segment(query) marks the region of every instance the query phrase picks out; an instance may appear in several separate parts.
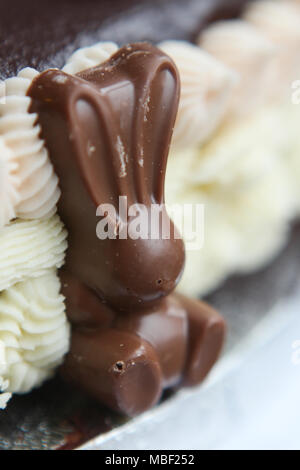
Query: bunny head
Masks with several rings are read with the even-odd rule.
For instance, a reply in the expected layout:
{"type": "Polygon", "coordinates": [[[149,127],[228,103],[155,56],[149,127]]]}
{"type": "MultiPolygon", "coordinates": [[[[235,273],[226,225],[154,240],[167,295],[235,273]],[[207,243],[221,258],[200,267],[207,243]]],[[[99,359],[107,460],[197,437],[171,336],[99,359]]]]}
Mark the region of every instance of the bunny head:
{"type": "Polygon", "coordinates": [[[106,302],[120,310],[136,308],[156,302],[175,288],[182,273],[184,262],[184,245],[168,215],[164,205],[164,183],[168,152],[179,102],[179,78],[176,68],[171,59],[156,48],[146,43],[125,46],[103,64],[73,76],[57,70],[49,70],[39,75],[34,81],[28,93],[32,100],[30,112],[36,112],[45,142],[60,180],[62,194],[59,205],[59,212],[69,232],[69,247],[66,264],[66,269],[97,293],[106,302]],[[140,224],[140,235],[136,228],[140,224]]]}

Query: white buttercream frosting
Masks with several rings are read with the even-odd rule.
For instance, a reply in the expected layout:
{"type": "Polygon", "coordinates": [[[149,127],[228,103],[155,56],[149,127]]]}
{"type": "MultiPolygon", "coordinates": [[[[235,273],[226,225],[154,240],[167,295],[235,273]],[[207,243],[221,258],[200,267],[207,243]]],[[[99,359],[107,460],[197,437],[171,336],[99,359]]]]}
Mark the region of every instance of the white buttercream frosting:
{"type": "Polygon", "coordinates": [[[265,37],[255,28],[245,21],[239,20],[228,20],[214,23],[201,34],[198,41],[199,45],[209,53],[240,74],[240,82],[237,87],[231,105],[231,111],[239,115],[246,114],[257,109],[260,105],[264,104],[270,100],[270,90],[274,85],[274,60],[277,54],[276,46],[265,37]]]}
{"type": "Polygon", "coordinates": [[[37,219],[52,216],[55,212],[60,193],[58,186],[58,179],[55,174],[46,149],[40,137],[40,127],[36,124],[37,114],[29,113],[30,99],[26,94],[29,87],[38,72],[29,68],[21,71],[18,76],[5,80],[5,102],[0,105],[0,136],[2,143],[1,149],[3,153],[0,157],[1,163],[5,160],[5,169],[0,176],[4,181],[5,187],[9,189],[4,200],[0,200],[1,208],[0,227],[6,224],[12,219],[16,217],[27,219],[37,219]],[[8,150],[3,151],[4,147],[8,150]]]}
{"type": "Polygon", "coordinates": [[[9,384],[8,380],[5,380],[2,375],[5,372],[6,368],[6,352],[5,343],[0,340],[0,410],[5,408],[8,402],[11,397],[11,393],[7,391],[9,384]]]}
{"type": "Polygon", "coordinates": [[[290,98],[290,88],[291,82],[299,78],[300,70],[300,58],[299,54],[300,46],[300,11],[299,7],[296,3],[272,0],[263,0],[250,3],[245,12],[244,17],[247,21],[253,25],[263,34],[276,45],[279,53],[278,60],[274,67],[277,79],[275,93],[280,93],[285,98],[290,98]]]}
{"type": "Polygon", "coordinates": [[[52,376],[55,369],[62,361],[69,347],[69,327],[65,314],[64,298],[60,293],[60,283],[55,271],[50,270],[47,274],[36,279],[30,279],[14,285],[0,294],[0,342],[2,342],[2,353],[5,360],[2,364],[1,376],[8,392],[15,393],[25,393],[38,386],[48,378],[52,376]]]}
{"type": "Polygon", "coordinates": [[[29,277],[36,278],[46,273],[49,269],[62,267],[64,261],[65,253],[67,246],[67,233],[62,223],[57,215],[47,219],[28,221],[24,221],[19,219],[0,230],[0,292],[29,277]]]}
{"type": "Polygon", "coordinates": [[[300,112],[300,102],[298,105],[294,104],[295,105],[291,104],[285,107],[283,111],[284,113],[284,129],[286,130],[288,137],[288,144],[286,147],[286,160],[290,173],[290,178],[294,189],[296,194],[297,206],[297,216],[300,216],[300,143],[299,134],[300,112]]]}
{"type": "Polygon", "coordinates": [[[258,0],[248,5],[244,14],[244,18],[251,23],[275,42],[279,44],[288,41],[291,43],[299,43],[300,37],[300,31],[299,27],[300,23],[300,18],[297,13],[299,13],[296,3],[272,0],[258,0]]]}
{"type": "Polygon", "coordinates": [[[181,82],[181,94],[178,114],[175,126],[173,138],[173,146],[180,148],[196,145],[203,142],[209,138],[219,125],[228,109],[232,96],[234,88],[238,80],[237,74],[233,71],[196,46],[183,41],[168,41],[157,45],[161,49],[173,59],[179,71],[181,82]]]}
{"type": "Polygon", "coordinates": [[[67,73],[71,74],[75,74],[87,69],[94,67],[109,59],[118,49],[118,45],[112,42],[100,42],[92,46],[79,49],[73,53],[62,70],[67,73]]]}
{"type": "Polygon", "coordinates": [[[4,227],[8,222],[16,217],[15,208],[20,199],[17,187],[18,188],[19,181],[17,175],[16,177],[17,166],[12,157],[12,152],[5,144],[4,140],[0,135],[0,227],[4,227]]]}
{"type": "MultiPolygon", "coordinates": [[[[212,140],[200,148],[189,148],[184,151],[171,153],[167,169],[166,196],[168,204],[204,204],[205,211],[204,226],[204,246],[199,250],[187,252],[186,268],[179,289],[186,294],[193,295],[205,294],[213,289],[229,275],[238,272],[250,272],[259,268],[271,260],[279,251],[287,240],[289,224],[299,208],[299,200],[293,178],[289,156],[295,146],[295,134],[292,139],[291,127],[287,122],[287,111],[278,106],[264,109],[247,119],[232,121],[221,128],[212,140]]],[[[187,239],[192,234],[186,233],[187,239]]]]}

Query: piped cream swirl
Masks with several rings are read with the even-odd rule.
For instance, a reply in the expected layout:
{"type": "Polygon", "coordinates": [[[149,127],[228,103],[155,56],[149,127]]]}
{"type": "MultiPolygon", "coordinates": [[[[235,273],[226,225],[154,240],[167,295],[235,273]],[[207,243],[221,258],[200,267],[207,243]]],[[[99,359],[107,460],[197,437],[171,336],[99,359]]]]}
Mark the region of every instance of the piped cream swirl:
{"type": "Polygon", "coordinates": [[[15,219],[16,215],[15,208],[20,200],[20,197],[17,189],[19,184],[19,180],[16,174],[17,172],[17,166],[12,157],[12,152],[5,144],[4,139],[0,136],[0,228],[7,224],[9,220],[15,219]]]}
{"type": "Polygon", "coordinates": [[[4,342],[0,340],[0,410],[5,409],[7,403],[11,397],[11,393],[7,391],[9,384],[8,380],[5,380],[2,375],[3,374],[5,373],[6,369],[6,351],[5,344],[4,342]]]}
{"type": "Polygon", "coordinates": [[[278,57],[274,67],[276,78],[274,89],[274,93],[278,98],[278,94],[281,94],[283,99],[289,99],[291,83],[299,78],[300,70],[300,58],[299,54],[300,46],[300,11],[299,4],[289,2],[269,0],[251,2],[245,11],[244,18],[253,25],[263,34],[276,45],[278,52],[278,57]]]}
{"type": "Polygon", "coordinates": [[[37,114],[29,113],[30,99],[26,94],[33,79],[38,75],[37,71],[28,68],[21,71],[18,76],[5,80],[5,94],[4,103],[0,105],[0,136],[2,143],[0,160],[5,162],[5,169],[0,177],[4,180],[6,199],[1,199],[0,222],[0,228],[16,217],[27,219],[37,219],[52,216],[56,211],[56,205],[60,195],[57,176],[55,174],[43,141],[40,137],[40,127],[36,124],[37,114]]]}
{"type": "Polygon", "coordinates": [[[276,57],[276,48],[274,44],[265,37],[255,28],[245,21],[239,20],[228,20],[215,23],[206,29],[200,36],[197,44],[222,62],[237,72],[240,77],[240,81],[236,89],[231,103],[230,110],[234,115],[244,115],[256,110],[260,106],[270,101],[270,95],[269,90],[274,86],[273,77],[274,58],[276,57]]]}
{"type": "Polygon", "coordinates": [[[52,376],[56,367],[62,362],[63,358],[69,347],[69,327],[65,314],[64,298],[60,293],[60,283],[54,269],[37,279],[29,279],[11,287],[0,294],[0,341],[3,345],[2,350],[5,361],[2,365],[2,382],[6,384],[7,392],[16,393],[25,393],[38,386],[48,378],[52,376]]]}
{"type": "Polygon", "coordinates": [[[18,220],[5,227],[0,230],[0,292],[29,277],[36,278],[45,274],[49,269],[58,268],[62,266],[64,262],[65,253],[67,246],[67,233],[63,225],[58,216],[53,216],[52,218],[35,221],[26,221],[18,220]]]}
{"type": "Polygon", "coordinates": [[[173,147],[180,148],[196,145],[202,143],[210,137],[220,124],[229,106],[232,97],[233,91],[239,79],[237,74],[226,66],[196,46],[183,41],[167,41],[158,45],[161,49],[173,59],[179,71],[181,82],[181,94],[179,108],[173,136],[173,147]]]}
{"type": "Polygon", "coordinates": [[[82,71],[96,66],[102,63],[110,58],[118,49],[117,43],[109,42],[100,42],[92,46],[79,49],[73,53],[62,70],[65,72],[73,75],[82,71]]]}

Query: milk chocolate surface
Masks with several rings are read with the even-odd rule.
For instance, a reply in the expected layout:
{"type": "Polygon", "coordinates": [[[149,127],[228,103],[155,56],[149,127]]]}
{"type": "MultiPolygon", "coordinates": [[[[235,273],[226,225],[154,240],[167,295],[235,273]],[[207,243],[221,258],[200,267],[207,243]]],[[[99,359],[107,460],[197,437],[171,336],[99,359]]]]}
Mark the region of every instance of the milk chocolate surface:
{"type": "MultiPolygon", "coordinates": [[[[153,203],[161,209],[162,216],[170,222],[164,203],[164,184],[168,152],[179,101],[179,76],[173,61],[161,51],[147,43],[138,43],[123,47],[105,63],[74,76],[55,70],[46,70],[34,80],[28,92],[32,100],[30,111],[37,114],[44,139],[60,181],[62,192],[58,210],[69,232],[69,246],[65,268],[61,274],[63,289],[66,298],[68,315],[73,325],[71,348],[62,370],[63,376],[109,406],[130,416],[136,415],[157,403],[164,389],[182,384],[189,386],[199,383],[207,374],[218,356],[223,343],[225,327],[223,319],[214,311],[200,303],[171,294],[178,282],[184,266],[184,245],[172,222],[169,239],[163,238],[162,227],[153,227],[153,223],[160,225],[161,219],[153,221],[150,216],[153,203]],[[142,204],[150,221],[145,238],[121,237],[120,225],[129,228],[130,219],[120,214],[119,197],[126,197],[128,206],[142,204]],[[100,239],[96,231],[97,222],[96,213],[98,205],[110,203],[117,214],[117,219],[110,219],[113,237],[100,239]],[[155,228],[158,236],[154,240],[151,234],[155,228]]],[[[101,212],[102,221],[107,212],[101,212]]]]}

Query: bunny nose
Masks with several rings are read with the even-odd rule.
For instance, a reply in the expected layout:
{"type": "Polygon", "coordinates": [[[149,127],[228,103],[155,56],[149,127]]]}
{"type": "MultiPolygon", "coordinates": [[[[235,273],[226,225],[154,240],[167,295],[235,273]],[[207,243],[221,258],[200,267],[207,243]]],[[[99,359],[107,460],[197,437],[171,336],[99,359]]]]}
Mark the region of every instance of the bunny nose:
{"type": "MultiPolygon", "coordinates": [[[[108,266],[109,280],[107,283],[104,295],[108,302],[116,308],[122,310],[146,308],[167,295],[174,290],[178,283],[183,271],[185,256],[184,245],[182,239],[158,240],[131,240],[115,240],[114,249],[115,255],[112,263],[108,266]]],[[[110,260],[113,258],[109,256],[110,260]]]]}

